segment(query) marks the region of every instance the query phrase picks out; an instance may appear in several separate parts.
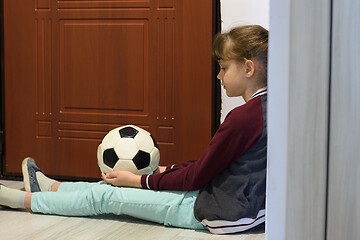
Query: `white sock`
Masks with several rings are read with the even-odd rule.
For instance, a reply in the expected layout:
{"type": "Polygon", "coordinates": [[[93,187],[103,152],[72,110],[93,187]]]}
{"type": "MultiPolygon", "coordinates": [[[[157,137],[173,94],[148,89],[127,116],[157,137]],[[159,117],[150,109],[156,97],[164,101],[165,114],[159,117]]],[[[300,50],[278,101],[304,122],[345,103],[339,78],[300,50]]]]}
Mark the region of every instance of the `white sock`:
{"type": "Polygon", "coordinates": [[[25,208],[25,197],[27,193],[27,192],[22,191],[17,189],[12,189],[1,185],[0,188],[0,205],[3,205],[12,208],[25,208]]]}
{"type": "Polygon", "coordinates": [[[36,171],[36,177],[39,185],[42,192],[46,191],[50,191],[51,190],[51,186],[57,181],[54,180],[49,178],[42,173],[43,172],[38,171],[37,173],[36,171]]]}

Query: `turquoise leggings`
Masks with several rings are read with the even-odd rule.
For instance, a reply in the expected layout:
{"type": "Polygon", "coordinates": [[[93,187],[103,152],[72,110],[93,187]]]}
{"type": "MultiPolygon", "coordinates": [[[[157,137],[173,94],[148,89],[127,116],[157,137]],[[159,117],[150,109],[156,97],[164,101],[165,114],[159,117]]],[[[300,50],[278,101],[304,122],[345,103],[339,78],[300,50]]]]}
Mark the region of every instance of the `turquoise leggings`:
{"type": "Polygon", "coordinates": [[[195,219],[193,210],[195,201],[199,191],[156,191],[132,188],[114,187],[103,182],[93,183],[78,182],[76,183],[62,183],[57,192],[37,192],[33,193],[31,201],[31,210],[35,212],[68,216],[90,216],[104,214],[128,215],[137,218],[170,226],[193,229],[206,229],[202,224],[195,219]]]}

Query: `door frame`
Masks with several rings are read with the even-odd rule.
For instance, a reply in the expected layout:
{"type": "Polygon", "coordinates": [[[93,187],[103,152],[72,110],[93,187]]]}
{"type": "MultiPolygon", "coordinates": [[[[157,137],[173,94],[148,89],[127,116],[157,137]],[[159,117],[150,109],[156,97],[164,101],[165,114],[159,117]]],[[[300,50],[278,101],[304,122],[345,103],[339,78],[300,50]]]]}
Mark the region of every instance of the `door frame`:
{"type": "MultiPolygon", "coordinates": [[[[220,124],[221,114],[221,86],[220,82],[217,78],[217,73],[219,72],[220,68],[216,61],[213,58],[212,63],[212,136],[214,135],[218,128],[220,124]]],[[[221,15],[220,0],[212,0],[213,6],[213,11],[212,26],[213,36],[215,36],[220,30],[221,32],[221,15]]]]}
{"type": "Polygon", "coordinates": [[[0,178],[4,178],[5,162],[5,110],[5,100],[4,79],[4,8],[4,4],[3,0],[0,0],[0,116],[0,169],[0,178]]]}
{"type": "MultiPolygon", "coordinates": [[[[17,180],[21,180],[23,176],[10,174],[6,172],[5,159],[5,149],[6,144],[5,139],[6,130],[5,121],[5,96],[4,83],[5,79],[4,66],[4,0],[0,0],[0,66],[1,70],[0,75],[0,97],[1,101],[0,106],[0,170],[0,179],[17,180]]],[[[211,133],[213,137],[220,124],[221,108],[221,86],[219,82],[216,77],[219,70],[218,64],[213,59],[212,64],[212,100],[211,107],[212,105],[211,133]]],[[[212,14],[213,15],[212,22],[212,31],[214,37],[221,29],[220,2],[220,0],[212,0],[212,7],[213,5],[212,14]]],[[[66,180],[94,180],[92,179],[79,179],[71,178],[67,177],[66,180]]]]}

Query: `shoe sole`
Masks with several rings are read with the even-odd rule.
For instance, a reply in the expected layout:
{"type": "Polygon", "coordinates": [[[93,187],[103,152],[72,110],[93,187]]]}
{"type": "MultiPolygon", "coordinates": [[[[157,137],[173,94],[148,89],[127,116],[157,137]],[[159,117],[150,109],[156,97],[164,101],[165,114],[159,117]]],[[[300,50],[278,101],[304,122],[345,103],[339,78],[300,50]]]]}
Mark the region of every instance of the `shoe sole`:
{"type": "Polygon", "coordinates": [[[29,175],[28,170],[27,163],[30,158],[28,157],[24,159],[22,163],[22,169],[24,185],[25,189],[27,192],[31,192],[31,189],[29,179],[29,175]]]}

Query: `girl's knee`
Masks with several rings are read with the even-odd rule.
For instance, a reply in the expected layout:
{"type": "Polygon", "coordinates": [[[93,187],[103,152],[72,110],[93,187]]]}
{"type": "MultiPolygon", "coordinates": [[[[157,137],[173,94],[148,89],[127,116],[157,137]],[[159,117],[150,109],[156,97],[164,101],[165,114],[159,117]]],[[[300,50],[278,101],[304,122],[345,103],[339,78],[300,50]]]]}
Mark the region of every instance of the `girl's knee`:
{"type": "Polygon", "coordinates": [[[103,184],[92,187],[86,194],[87,194],[86,198],[89,205],[89,207],[94,214],[94,215],[107,214],[112,213],[116,214],[115,210],[117,210],[112,206],[113,204],[114,191],[116,191],[115,187],[114,187],[107,185],[101,185],[103,184]]]}

